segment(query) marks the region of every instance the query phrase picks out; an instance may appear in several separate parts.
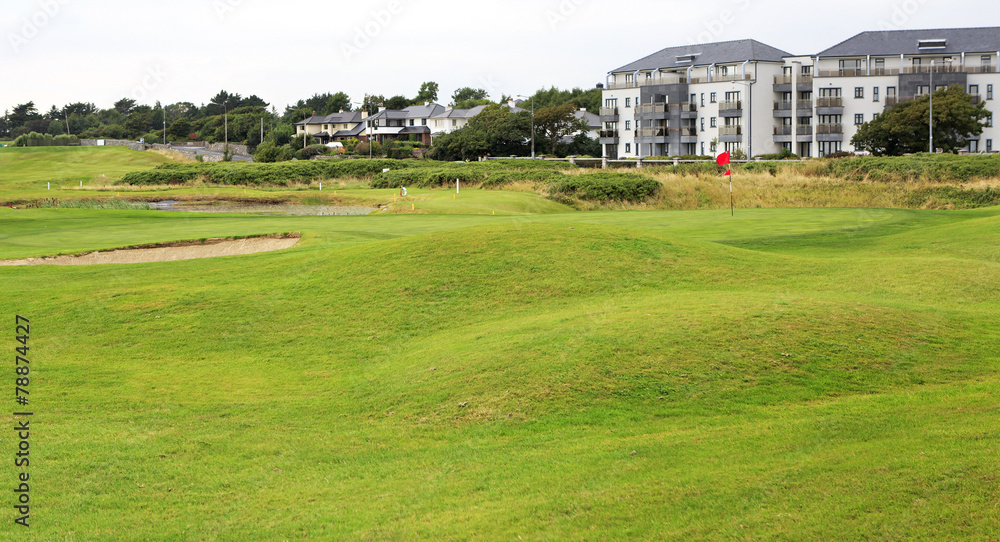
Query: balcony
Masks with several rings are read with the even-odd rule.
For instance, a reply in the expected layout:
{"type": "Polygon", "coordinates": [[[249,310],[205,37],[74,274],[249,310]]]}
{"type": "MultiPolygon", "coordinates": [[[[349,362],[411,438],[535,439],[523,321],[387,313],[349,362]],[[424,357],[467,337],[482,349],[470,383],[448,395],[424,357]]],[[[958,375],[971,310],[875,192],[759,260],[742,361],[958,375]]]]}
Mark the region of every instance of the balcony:
{"type": "Polygon", "coordinates": [[[969,94],[970,100],[973,105],[979,104],[982,100],[981,95],[979,94],[969,94]]]}
{"type": "Polygon", "coordinates": [[[742,110],[742,100],[737,100],[735,101],[724,101],[720,103],[719,107],[720,111],[742,110]]]}
{"type": "Polygon", "coordinates": [[[821,123],[816,126],[816,134],[843,134],[843,125],[839,123],[821,123]]]}
{"type": "Polygon", "coordinates": [[[615,107],[602,107],[599,112],[602,122],[612,122],[616,121],[619,116],[619,108],[615,107]]]}
{"type": "Polygon", "coordinates": [[[788,136],[792,135],[793,127],[789,125],[784,125],[780,126],[776,126],[772,129],[775,136],[788,136]]]}
{"type": "Polygon", "coordinates": [[[668,107],[666,103],[657,103],[653,104],[641,105],[637,107],[637,113],[641,115],[644,114],[665,114],[668,107]]]}
{"type": "Polygon", "coordinates": [[[671,107],[678,107],[681,112],[697,112],[698,108],[696,103],[683,103],[679,104],[670,104],[671,107]]]}
{"type": "Polygon", "coordinates": [[[784,101],[782,102],[774,102],[774,107],[772,108],[776,111],[791,111],[792,109],[793,102],[789,101],[784,101]]]}
{"type": "Polygon", "coordinates": [[[891,107],[895,105],[899,102],[899,98],[896,96],[887,96],[885,99],[885,107],[891,107]]]}
{"type": "Polygon", "coordinates": [[[871,68],[870,71],[865,68],[846,68],[834,70],[819,70],[819,77],[856,77],[879,76],[895,76],[900,74],[900,70],[893,68],[871,68]]]}
{"type": "Polygon", "coordinates": [[[796,128],[796,136],[811,136],[813,132],[811,125],[798,125],[796,128]]]}
{"type": "Polygon", "coordinates": [[[619,141],[619,130],[603,130],[599,132],[600,144],[617,144],[619,141]]]}
{"type": "Polygon", "coordinates": [[[719,127],[719,136],[742,136],[742,126],[723,126],[719,127]]]}
{"type": "Polygon", "coordinates": [[[817,99],[817,107],[821,108],[838,107],[843,107],[844,104],[843,97],[821,97],[817,99]]]}
{"type": "Polygon", "coordinates": [[[660,141],[652,141],[656,143],[666,143],[670,136],[670,129],[666,126],[661,127],[644,128],[637,131],[637,137],[645,139],[655,139],[660,141]]]}
{"type": "Polygon", "coordinates": [[[723,75],[719,74],[714,75],[710,78],[706,76],[691,77],[691,83],[723,82],[742,81],[749,81],[754,79],[751,74],[744,75],[741,73],[736,73],[734,74],[727,74],[723,75]]]}

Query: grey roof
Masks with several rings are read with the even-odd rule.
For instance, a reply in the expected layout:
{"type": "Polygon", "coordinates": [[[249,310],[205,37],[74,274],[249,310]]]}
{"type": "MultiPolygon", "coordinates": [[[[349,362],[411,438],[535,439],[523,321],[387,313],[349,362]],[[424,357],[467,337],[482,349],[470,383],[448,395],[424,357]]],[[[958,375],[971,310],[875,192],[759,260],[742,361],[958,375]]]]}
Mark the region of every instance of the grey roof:
{"type": "Polygon", "coordinates": [[[423,118],[430,118],[444,111],[446,109],[438,104],[432,103],[428,105],[415,105],[399,110],[382,110],[368,118],[375,119],[396,119],[423,118]]]}
{"type": "Polygon", "coordinates": [[[938,29],[884,31],[871,31],[861,33],[819,53],[820,57],[839,56],[849,56],[919,54],[952,54],[966,52],[987,53],[1000,51],[1000,27],[983,27],[979,28],[938,29]],[[946,47],[942,49],[919,49],[917,40],[946,40],[946,47]]]}
{"type": "Polygon", "coordinates": [[[366,126],[364,123],[359,123],[350,130],[341,130],[333,134],[333,137],[347,137],[358,136],[365,130],[366,126]]]}
{"type": "Polygon", "coordinates": [[[600,129],[601,125],[600,118],[599,116],[588,111],[578,110],[574,112],[574,116],[579,119],[584,119],[590,127],[596,129],[600,129]]]}
{"type": "Polygon", "coordinates": [[[470,109],[447,109],[441,113],[432,117],[436,119],[453,118],[458,118],[471,119],[483,111],[487,106],[477,106],[470,109]]]}
{"type": "Polygon", "coordinates": [[[429,127],[425,126],[409,126],[404,128],[398,133],[403,134],[415,134],[430,133],[429,127]]]}
{"type": "Polygon", "coordinates": [[[642,70],[649,70],[679,68],[684,68],[694,65],[698,66],[722,63],[742,62],[747,60],[756,61],[783,62],[783,57],[792,56],[788,53],[752,39],[670,47],[611,71],[610,73],[627,72],[634,72],[642,70]],[[679,62],[678,58],[695,54],[694,60],[690,62],[679,62]]]}
{"type": "Polygon", "coordinates": [[[348,123],[357,123],[361,122],[361,112],[343,112],[325,116],[314,116],[294,124],[297,125],[301,125],[305,124],[314,125],[325,124],[348,123]]]}

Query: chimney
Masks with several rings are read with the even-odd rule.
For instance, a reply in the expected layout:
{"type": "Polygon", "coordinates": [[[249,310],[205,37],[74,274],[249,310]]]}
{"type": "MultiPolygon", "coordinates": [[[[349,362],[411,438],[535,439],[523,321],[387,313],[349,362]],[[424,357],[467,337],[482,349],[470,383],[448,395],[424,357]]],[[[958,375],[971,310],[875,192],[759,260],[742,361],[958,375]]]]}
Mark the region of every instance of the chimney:
{"type": "Polygon", "coordinates": [[[344,113],[344,109],[342,108],[340,108],[339,113],[342,113],[340,114],[344,113]]]}

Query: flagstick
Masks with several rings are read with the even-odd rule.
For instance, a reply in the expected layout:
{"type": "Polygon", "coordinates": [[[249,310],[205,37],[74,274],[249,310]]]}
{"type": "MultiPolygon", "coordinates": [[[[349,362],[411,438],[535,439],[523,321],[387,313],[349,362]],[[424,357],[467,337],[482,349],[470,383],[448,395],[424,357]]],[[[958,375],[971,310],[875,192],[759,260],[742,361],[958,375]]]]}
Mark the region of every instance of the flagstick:
{"type": "Polygon", "coordinates": [[[731,199],[731,216],[734,216],[734,202],[733,191],[732,172],[732,168],[730,163],[729,168],[730,185],[731,199]]]}

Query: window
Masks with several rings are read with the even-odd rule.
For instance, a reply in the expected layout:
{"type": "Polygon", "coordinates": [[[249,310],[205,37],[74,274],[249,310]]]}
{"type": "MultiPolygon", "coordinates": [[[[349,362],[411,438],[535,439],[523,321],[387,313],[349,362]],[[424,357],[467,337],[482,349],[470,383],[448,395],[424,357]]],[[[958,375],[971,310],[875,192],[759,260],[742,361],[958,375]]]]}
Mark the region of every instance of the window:
{"type": "Polygon", "coordinates": [[[717,127],[717,117],[711,117],[710,120],[710,127],[715,128],[717,127]]]}
{"type": "Polygon", "coordinates": [[[605,100],[605,107],[608,108],[616,108],[617,106],[617,99],[611,98],[605,100]]]}
{"type": "Polygon", "coordinates": [[[710,103],[717,103],[717,93],[715,92],[711,92],[710,95],[710,103]]]}
{"type": "Polygon", "coordinates": [[[992,139],[987,139],[986,142],[986,152],[992,152],[992,139]]]}
{"type": "Polygon", "coordinates": [[[988,100],[992,100],[993,98],[993,85],[988,83],[987,88],[987,94],[986,99],[988,100]]]}
{"type": "Polygon", "coordinates": [[[409,126],[414,126],[415,124],[415,119],[410,119],[409,122],[409,126]]]}
{"type": "Polygon", "coordinates": [[[974,96],[974,97],[978,95],[979,93],[979,86],[977,85],[969,85],[969,87],[968,94],[974,96]]]}
{"type": "Polygon", "coordinates": [[[885,58],[875,58],[875,69],[878,74],[883,74],[885,67],[885,58]]]}
{"type": "Polygon", "coordinates": [[[991,55],[983,55],[981,58],[982,72],[987,73],[991,72],[991,55]]]}
{"type": "Polygon", "coordinates": [[[919,68],[921,65],[921,58],[913,58],[912,61],[912,66],[916,68],[919,68]]]}
{"type": "Polygon", "coordinates": [[[852,60],[848,60],[840,59],[839,62],[839,67],[842,73],[856,73],[862,71],[862,62],[860,59],[852,60]]]}
{"type": "Polygon", "coordinates": [[[700,144],[701,148],[701,155],[704,156],[705,154],[705,142],[701,142],[700,144]]]}
{"type": "Polygon", "coordinates": [[[860,125],[864,124],[864,114],[855,114],[854,117],[854,124],[856,125],[860,125]]]}
{"type": "Polygon", "coordinates": [[[706,128],[706,124],[705,119],[704,117],[701,117],[700,122],[700,131],[704,132],[706,128]]]}
{"type": "Polygon", "coordinates": [[[721,75],[724,76],[728,76],[729,67],[727,66],[722,66],[721,69],[721,75]]]}
{"type": "Polygon", "coordinates": [[[731,91],[725,93],[725,100],[728,102],[738,102],[740,99],[740,91],[731,91]]]}
{"type": "Polygon", "coordinates": [[[873,87],[873,101],[875,102],[879,102],[879,87],[873,87]]]}
{"type": "Polygon", "coordinates": [[[812,74],[812,68],[814,67],[810,66],[804,65],[801,70],[802,75],[808,76],[812,74]]]}
{"type": "Polygon", "coordinates": [[[625,153],[631,153],[631,144],[629,143],[625,143],[625,153]]]}
{"type": "Polygon", "coordinates": [[[626,84],[631,84],[633,81],[633,74],[629,73],[631,74],[626,74],[625,79],[626,84]]]}
{"type": "Polygon", "coordinates": [[[690,94],[689,104],[694,105],[697,103],[697,94],[690,94]]]}
{"type": "Polygon", "coordinates": [[[456,127],[457,125],[457,121],[456,119],[452,119],[452,127],[456,127]]]}
{"type": "Polygon", "coordinates": [[[864,87],[855,87],[855,92],[854,94],[856,99],[859,99],[864,98],[864,87]]]}
{"type": "Polygon", "coordinates": [[[926,85],[917,85],[916,89],[916,93],[915,96],[919,97],[928,94],[929,87],[926,85]]]}
{"type": "Polygon", "coordinates": [[[630,97],[626,97],[625,99],[624,106],[626,108],[630,108],[631,106],[631,99],[630,97]]]}
{"type": "Polygon", "coordinates": [[[422,125],[423,126],[427,126],[427,119],[421,119],[422,125]]]}
{"type": "Polygon", "coordinates": [[[627,130],[631,130],[631,122],[630,120],[626,120],[624,124],[624,128],[627,132],[627,130]]]}
{"type": "Polygon", "coordinates": [[[895,98],[896,96],[896,87],[889,86],[891,87],[887,87],[887,91],[886,93],[888,98],[895,98]]]}
{"type": "Polygon", "coordinates": [[[820,97],[840,97],[842,89],[840,88],[819,88],[820,97]]]}
{"type": "Polygon", "coordinates": [[[991,112],[988,117],[986,119],[986,127],[993,127],[993,115],[991,112]]]}

